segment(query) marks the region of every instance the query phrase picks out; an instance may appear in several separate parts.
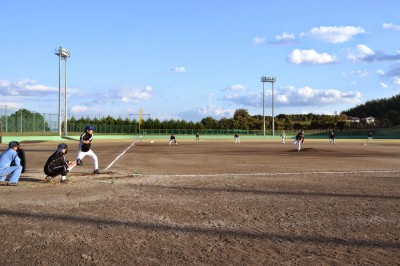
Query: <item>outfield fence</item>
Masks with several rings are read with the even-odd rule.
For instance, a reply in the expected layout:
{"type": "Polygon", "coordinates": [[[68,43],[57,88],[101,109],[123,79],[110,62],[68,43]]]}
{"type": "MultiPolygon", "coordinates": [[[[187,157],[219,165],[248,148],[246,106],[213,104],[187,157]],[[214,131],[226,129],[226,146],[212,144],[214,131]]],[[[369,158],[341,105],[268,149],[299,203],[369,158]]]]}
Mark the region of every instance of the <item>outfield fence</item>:
{"type": "MultiPolygon", "coordinates": [[[[58,115],[54,114],[30,112],[26,112],[22,109],[18,109],[0,105],[0,135],[7,136],[37,136],[44,135],[49,136],[53,135],[58,136],[58,115]]],[[[112,135],[116,134],[131,135],[129,134],[142,135],[169,135],[173,133],[177,135],[194,135],[198,132],[201,135],[214,135],[218,136],[239,134],[243,136],[255,136],[264,137],[264,130],[222,129],[144,129],[139,127],[138,123],[134,121],[129,124],[117,124],[97,123],[91,124],[95,129],[96,134],[112,135]]],[[[400,126],[392,128],[379,128],[342,130],[335,131],[337,138],[366,138],[369,133],[373,134],[374,138],[400,139],[400,126]]],[[[66,136],[77,136],[83,132],[87,124],[68,121],[66,136]]],[[[320,129],[316,130],[306,130],[305,133],[307,138],[328,138],[332,129],[320,129]]],[[[270,128],[265,131],[265,137],[279,137],[283,131],[279,129],[275,130],[274,135],[270,128]]],[[[286,135],[290,137],[297,134],[297,130],[285,130],[286,135]]],[[[64,121],[61,122],[61,131],[64,136],[64,121]]],[[[100,115],[92,115],[92,120],[97,117],[100,122],[100,115]]]]}

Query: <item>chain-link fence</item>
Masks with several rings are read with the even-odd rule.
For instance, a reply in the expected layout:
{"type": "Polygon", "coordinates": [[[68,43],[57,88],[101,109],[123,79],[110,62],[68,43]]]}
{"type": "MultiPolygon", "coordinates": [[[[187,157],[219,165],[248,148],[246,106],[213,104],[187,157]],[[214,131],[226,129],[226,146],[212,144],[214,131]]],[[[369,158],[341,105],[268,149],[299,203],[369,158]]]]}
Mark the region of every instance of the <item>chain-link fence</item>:
{"type": "MultiPolygon", "coordinates": [[[[0,105],[0,135],[13,135],[17,134],[30,135],[57,135],[59,131],[58,122],[59,118],[57,114],[42,113],[32,112],[25,109],[19,109],[4,105],[0,105]]],[[[141,129],[136,121],[125,120],[123,124],[118,124],[114,122],[107,123],[103,122],[100,115],[92,115],[85,116],[92,126],[94,126],[96,134],[129,134],[152,135],[169,135],[173,133],[179,135],[194,135],[198,132],[203,135],[234,135],[236,132],[242,135],[263,136],[264,134],[263,130],[249,130],[233,129],[229,130],[215,129],[141,129]]],[[[355,129],[339,131],[335,131],[337,138],[364,138],[371,132],[374,137],[400,139],[400,126],[392,128],[355,129]]],[[[67,131],[67,135],[76,135],[82,133],[88,124],[83,123],[73,119],[69,115],[66,129],[64,123],[65,117],[61,114],[61,132],[64,136],[67,131]]],[[[306,130],[307,137],[321,138],[328,137],[330,130],[306,130]]],[[[296,135],[296,130],[285,131],[286,135],[296,135]]],[[[265,132],[265,136],[272,136],[274,132],[270,129],[265,132]]],[[[282,133],[276,130],[273,135],[278,136],[282,133]]]]}

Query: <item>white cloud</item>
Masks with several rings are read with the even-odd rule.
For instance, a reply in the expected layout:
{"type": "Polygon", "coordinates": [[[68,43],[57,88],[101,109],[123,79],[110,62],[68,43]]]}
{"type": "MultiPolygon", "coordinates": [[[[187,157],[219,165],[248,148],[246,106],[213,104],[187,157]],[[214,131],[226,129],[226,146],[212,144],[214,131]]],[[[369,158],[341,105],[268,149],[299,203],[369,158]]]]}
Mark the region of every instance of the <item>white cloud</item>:
{"type": "Polygon", "coordinates": [[[261,37],[254,37],[253,39],[253,43],[256,45],[260,45],[265,43],[266,41],[266,39],[261,37]]]}
{"type": "Polygon", "coordinates": [[[392,80],[393,84],[400,86],[400,77],[394,77],[392,80]]]}
{"type": "Polygon", "coordinates": [[[172,70],[172,72],[179,73],[183,73],[187,71],[186,68],[187,67],[181,66],[177,66],[179,67],[174,67],[172,70]]]}
{"type": "Polygon", "coordinates": [[[228,87],[224,90],[229,91],[245,91],[246,89],[246,87],[244,85],[240,84],[236,84],[234,85],[233,85],[229,87],[228,87]]]}
{"type": "Polygon", "coordinates": [[[400,55],[398,52],[394,55],[386,54],[382,52],[376,52],[367,46],[362,44],[358,45],[357,45],[356,49],[353,50],[348,53],[347,58],[354,61],[362,61],[370,63],[372,62],[389,61],[396,61],[400,60],[400,55]]]}
{"type": "Polygon", "coordinates": [[[388,88],[388,85],[385,83],[381,82],[380,85],[382,88],[388,88]]]}
{"type": "Polygon", "coordinates": [[[359,70],[355,71],[352,71],[351,74],[352,76],[363,77],[368,77],[370,73],[368,70],[359,70]]]}
{"type": "Polygon", "coordinates": [[[147,100],[151,98],[153,90],[151,86],[146,86],[145,88],[141,90],[137,90],[125,89],[120,92],[118,94],[121,99],[122,102],[126,103],[133,102],[137,102],[140,100],[147,100]]]}
{"type": "Polygon", "coordinates": [[[38,96],[38,93],[53,93],[58,92],[58,88],[51,87],[37,83],[37,81],[29,79],[22,79],[20,80],[15,82],[11,82],[7,80],[1,80],[0,83],[0,88],[4,89],[0,91],[0,95],[7,96],[19,96],[23,97],[32,96],[38,96]]]}
{"type": "MultiPolygon", "coordinates": [[[[314,89],[308,86],[298,88],[291,86],[289,86],[284,88],[278,89],[274,92],[274,98],[277,106],[288,106],[292,107],[303,106],[321,106],[331,104],[340,104],[347,103],[356,104],[360,102],[361,94],[360,92],[344,92],[334,89],[326,89],[324,90],[314,89]]],[[[257,94],[229,94],[225,96],[225,100],[232,103],[236,106],[253,107],[258,107],[262,106],[262,92],[257,94]]],[[[266,93],[266,101],[267,105],[271,105],[272,91],[268,90],[266,93]]]]}
{"type": "Polygon", "coordinates": [[[393,30],[400,31],[400,25],[396,25],[392,23],[383,23],[382,26],[384,29],[389,29],[393,30]]]}
{"type": "Polygon", "coordinates": [[[213,105],[207,105],[207,107],[198,109],[199,114],[200,114],[206,117],[207,116],[228,117],[229,117],[233,116],[234,112],[234,110],[220,107],[213,105]]]}
{"type": "Polygon", "coordinates": [[[348,53],[347,58],[354,61],[357,61],[365,59],[367,56],[371,56],[375,54],[375,52],[370,48],[366,45],[362,44],[360,44],[356,46],[356,48],[348,53]]]}
{"type": "Polygon", "coordinates": [[[76,105],[77,106],[73,106],[71,109],[71,112],[74,113],[84,113],[88,111],[88,107],[84,106],[80,106],[76,105]]]}
{"type": "Polygon", "coordinates": [[[377,70],[377,74],[381,76],[384,76],[385,74],[386,73],[382,70],[377,70]]]}
{"type": "Polygon", "coordinates": [[[288,58],[291,63],[298,64],[304,64],[302,63],[311,64],[326,64],[333,63],[338,61],[336,57],[328,54],[329,53],[323,53],[319,54],[314,50],[313,49],[309,50],[305,50],[295,49],[289,54],[288,58]]]}
{"type": "Polygon", "coordinates": [[[282,35],[276,35],[275,38],[276,41],[270,43],[277,44],[282,44],[291,43],[295,42],[295,35],[293,33],[289,34],[285,32],[283,32],[282,35]]]}
{"type": "Polygon", "coordinates": [[[348,42],[354,36],[360,34],[365,33],[364,29],[360,27],[348,26],[343,26],[339,27],[333,26],[322,26],[318,28],[311,28],[310,35],[318,39],[320,39],[326,42],[333,43],[341,43],[348,42]]]}

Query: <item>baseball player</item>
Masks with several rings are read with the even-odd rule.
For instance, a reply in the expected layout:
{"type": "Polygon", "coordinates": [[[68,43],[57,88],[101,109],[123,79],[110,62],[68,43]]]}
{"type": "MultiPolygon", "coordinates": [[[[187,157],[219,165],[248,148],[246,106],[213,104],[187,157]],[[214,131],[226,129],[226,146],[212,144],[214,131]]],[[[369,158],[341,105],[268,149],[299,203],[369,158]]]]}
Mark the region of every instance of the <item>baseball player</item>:
{"type": "Polygon", "coordinates": [[[47,176],[46,179],[47,181],[51,181],[51,179],[59,175],[61,175],[61,183],[68,183],[67,174],[76,164],[76,162],[74,161],[67,161],[65,157],[65,154],[67,154],[67,144],[63,143],[60,143],[57,148],[57,149],[48,159],[44,166],[44,172],[47,176]]]}
{"type": "Polygon", "coordinates": [[[176,140],[176,138],[174,134],[171,134],[169,143],[169,147],[173,141],[177,147],[178,144],[176,140]]]}
{"type": "Polygon", "coordinates": [[[196,135],[196,141],[199,141],[199,132],[197,132],[196,135]]]}
{"type": "Polygon", "coordinates": [[[368,135],[367,141],[368,140],[372,140],[372,133],[371,131],[368,135]]]}
{"type": "Polygon", "coordinates": [[[284,144],[285,143],[286,135],[284,131],[282,131],[281,138],[281,143],[284,144]]]}
{"type": "Polygon", "coordinates": [[[240,143],[240,138],[239,133],[235,133],[234,137],[235,139],[235,144],[238,143],[240,143]]]}
{"type": "Polygon", "coordinates": [[[76,158],[76,163],[79,167],[83,165],[82,160],[87,154],[93,161],[94,165],[94,169],[93,174],[100,174],[98,167],[98,159],[96,155],[91,149],[91,144],[93,137],[93,132],[94,128],[93,127],[89,125],[90,126],[86,126],[85,131],[80,137],[80,141],[76,158]]]}
{"type": "Polygon", "coordinates": [[[297,150],[299,153],[301,149],[301,145],[304,141],[304,130],[302,129],[296,136],[294,142],[293,140],[293,144],[297,144],[297,150]]]}
{"type": "Polygon", "coordinates": [[[329,140],[330,144],[336,145],[335,144],[335,132],[334,134],[333,130],[329,136],[329,140]]]}

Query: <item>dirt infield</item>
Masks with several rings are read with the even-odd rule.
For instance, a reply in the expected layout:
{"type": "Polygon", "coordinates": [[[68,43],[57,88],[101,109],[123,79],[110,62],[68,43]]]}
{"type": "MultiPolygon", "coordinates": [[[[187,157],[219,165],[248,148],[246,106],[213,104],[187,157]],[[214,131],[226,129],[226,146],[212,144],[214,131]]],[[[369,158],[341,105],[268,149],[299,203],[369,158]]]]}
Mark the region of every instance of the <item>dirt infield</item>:
{"type": "MultiPolygon", "coordinates": [[[[328,141],[306,141],[299,154],[291,143],[281,144],[277,141],[245,141],[237,145],[230,141],[180,141],[178,135],[178,146],[168,146],[168,141],[146,139],[127,149],[133,140],[94,141],[92,148],[99,158],[101,175],[92,175],[93,165],[89,158],[84,158],[82,167],[76,166],[69,175],[70,184],[59,184],[59,177],[49,183],[44,182],[43,165],[58,144],[53,142],[21,142],[21,147],[25,149],[28,163],[28,171],[22,175],[18,187],[0,186],[0,220],[2,225],[0,261],[2,265],[345,265],[400,265],[400,141],[361,141],[339,140],[337,145],[329,145],[328,141]]],[[[68,141],[69,148],[68,159],[75,159],[78,142],[68,141]]],[[[1,144],[3,151],[7,145],[1,144]]]]}

